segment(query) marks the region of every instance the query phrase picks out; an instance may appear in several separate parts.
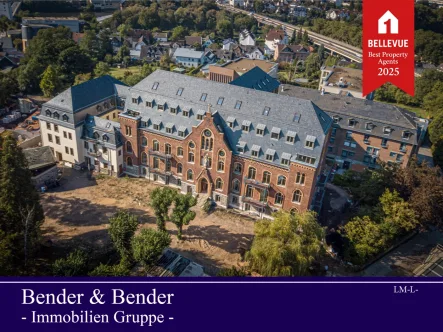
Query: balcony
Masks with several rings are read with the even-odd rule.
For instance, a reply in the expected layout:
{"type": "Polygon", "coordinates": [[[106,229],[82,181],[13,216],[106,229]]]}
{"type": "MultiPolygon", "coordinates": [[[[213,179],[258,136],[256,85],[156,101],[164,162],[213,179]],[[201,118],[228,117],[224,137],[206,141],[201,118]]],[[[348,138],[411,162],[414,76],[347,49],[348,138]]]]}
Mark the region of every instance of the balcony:
{"type": "Polygon", "coordinates": [[[163,169],[148,167],[150,173],[161,175],[171,176],[172,174],[172,172],[171,171],[167,171],[163,169]]]}
{"type": "Polygon", "coordinates": [[[254,179],[249,179],[251,178],[244,177],[244,182],[246,185],[250,185],[259,189],[268,189],[270,188],[270,184],[264,183],[254,179]]]}
{"type": "Polygon", "coordinates": [[[124,172],[127,174],[135,176],[139,176],[139,167],[137,166],[130,166],[125,163],[124,164],[124,172]]]}
{"type": "Polygon", "coordinates": [[[264,207],[268,206],[268,204],[267,200],[265,201],[255,200],[257,199],[251,198],[253,197],[242,196],[242,199],[243,203],[246,203],[255,205],[260,207],[264,207]]]}
{"type": "Polygon", "coordinates": [[[150,155],[158,157],[164,159],[171,159],[172,157],[172,155],[171,154],[167,154],[160,151],[152,150],[154,149],[149,149],[149,153],[150,155]]]}
{"type": "Polygon", "coordinates": [[[93,157],[99,157],[103,154],[101,152],[97,150],[98,151],[92,150],[88,150],[88,155],[89,155],[93,157]]]}

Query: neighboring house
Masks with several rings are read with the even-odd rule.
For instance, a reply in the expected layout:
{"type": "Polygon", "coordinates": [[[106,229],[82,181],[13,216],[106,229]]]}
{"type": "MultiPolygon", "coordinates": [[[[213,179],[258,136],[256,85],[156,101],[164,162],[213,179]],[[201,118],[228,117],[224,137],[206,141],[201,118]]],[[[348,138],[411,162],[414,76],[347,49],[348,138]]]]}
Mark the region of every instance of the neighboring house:
{"type": "Polygon", "coordinates": [[[270,30],[266,36],[265,40],[265,44],[273,54],[275,50],[279,44],[288,44],[289,39],[285,31],[283,30],[270,30]]]}
{"type": "Polygon", "coordinates": [[[247,57],[245,58],[264,60],[264,48],[259,46],[247,46],[238,45],[234,46],[232,50],[233,50],[235,58],[242,58],[247,57]]]}
{"type": "Polygon", "coordinates": [[[12,38],[8,37],[0,37],[0,51],[4,51],[6,52],[9,50],[15,49],[14,46],[12,38]]]}
{"type": "Polygon", "coordinates": [[[277,79],[273,78],[265,72],[259,67],[255,67],[231,82],[229,84],[246,88],[267,92],[278,93],[278,90],[280,83],[277,79]]]}
{"type": "Polygon", "coordinates": [[[10,0],[2,0],[0,3],[0,17],[5,16],[9,20],[13,20],[13,5],[14,1],[10,0]]]}
{"type": "Polygon", "coordinates": [[[99,9],[104,11],[109,10],[113,10],[113,11],[120,8],[121,4],[125,1],[115,0],[87,0],[89,3],[93,5],[95,9],[99,9]]]}
{"type": "Polygon", "coordinates": [[[223,47],[222,45],[223,50],[229,51],[233,49],[238,44],[232,39],[224,39],[222,43],[223,47]]]}
{"type": "Polygon", "coordinates": [[[349,14],[347,11],[341,10],[336,10],[332,9],[326,12],[326,18],[331,20],[344,19],[349,19],[349,14]]]}
{"type": "Polygon", "coordinates": [[[345,169],[351,169],[357,171],[361,171],[367,168],[376,168],[378,160],[389,163],[398,164],[405,168],[411,157],[416,154],[424,139],[427,130],[428,120],[418,118],[412,113],[394,105],[346,96],[320,92],[315,90],[288,85],[281,85],[279,94],[283,95],[309,99],[322,110],[326,111],[333,120],[333,126],[327,147],[327,159],[345,169]]]}
{"type": "Polygon", "coordinates": [[[265,73],[269,74],[272,78],[277,79],[278,73],[278,65],[277,63],[261,60],[254,60],[245,58],[241,58],[226,63],[221,65],[209,65],[209,79],[213,81],[224,83],[229,83],[256,67],[261,68],[265,73]]]}
{"type": "Polygon", "coordinates": [[[208,62],[208,60],[203,51],[196,51],[191,49],[183,48],[177,48],[174,53],[173,58],[177,64],[180,64],[186,67],[198,67],[208,62]]]}
{"type": "Polygon", "coordinates": [[[166,249],[162,255],[154,265],[147,270],[147,277],[200,277],[207,276],[204,272],[204,267],[186,258],[175,252],[170,249],[166,249]]]}
{"type": "Polygon", "coordinates": [[[108,120],[102,117],[94,116],[88,114],[84,120],[82,140],[84,141],[84,154],[86,163],[89,169],[93,169],[97,172],[113,176],[117,176],[123,172],[122,141],[120,131],[120,123],[110,119],[108,120]]]}
{"type": "Polygon", "coordinates": [[[11,59],[8,56],[4,55],[0,55],[0,71],[4,73],[9,71],[17,67],[17,64],[11,59]]]}
{"type": "Polygon", "coordinates": [[[139,51],[141,51],[142,47],[150,44],[148,39],[146,37],[142,36],[140,36],[138,40],[134,43],[132,49],[139,51]]]}
{"type": "Polygon", "coordinates": [[[170,49],[170,47],[164,46],[154,45],[151,45],[147,46],[143,46],[140,53],[140,59],[148,62],[159,61],[163,55],[168,54],[170,49]]]}
{"type": "Polygon", "coordinates": [[[245,29],[246,30],[241,31],[239,35],[239,44],[243,46],[255,46],[256,44],[255,37],[249,30],[245,29]]]}
{"type": "Polygon", "coordinates": [[[209,37],[208,35],[207,38],[206,36],[203,40],[203,43],[202,48],[205,49],[209,47],[209,46],[213,44],[213,42],[209,37]]]}
{"type": "Polygon", "coordinates": [[[34,186],[38,189],[47,186],[51,186],[55,184],[57,180],[58,174],[58,169],[56,161],[51,149],[49,146],[42,146],[23,150],[24,155],[27,161],[28,167],[31,173],[31,179],[34,186]]]}
{"type": "Polygon", "coordinates": [[[307,15],[307,8],[303,6],[300,6],[293,4],[290,5],[290,10],[289,14],[295,17],[306,17],[307,15]]]}
{"type": "Polygon", "coordinates": [[[110,38],[110,42],[112,46],[114,54],[115,53],[117,53],[119,49],[123,46],[123,39],[119,36],[114,36],[110,38]]]}
{"type": "Polygon", "coordinates": [[[245,0],[229,0],[229,4],[232,6],[239,7],[244,7],[245,5],[245,0]]]}
{"type": "Polygon", "coordinates": [[[229,61],[234,59],[235,57],[234,51],[230,50],[219,49],[214,52],[214,53],[217,59],[225,61],[229,61]]]}
{"type": "Polygon", "coordinates": [[[186,36],[185,39],[185,46],[192,47],[193,47],[196,45],[198,45],[200,47],[202,46],[203,42],[203,38],[200,36],[186,36]]]}
{"type": "Polygon", "coordinates": [[[167,42],[168,40],[168,33],[166,32],[156,32],[152,34],[155,41],[160,42],[167,42]]]}
{"type": "Polygon", "coordinates": [[[133,60],[140,60],[141,56],[141,50],[130,50],[130,55],[129,55],[132,61],[133,60]]]}
{"type": "Polygon", "coordinates": [[[41,134],[43,146],[48,146],[52,149],[57,161],[66,162],[72,165],[80,165],[85,163],[84,146],[82,141],[84,120],[88,115],[107,116],[112,120],[117,121],[117,113],[124,105],[128,89],[126,85],[110,76],[106,75],[71,87],[58,95],[43,105],[39,117],[41,134]]]}
{"type": "Polygon", "coordinates": [[[275,50],[274,57],[274,61],[279,62],[292,62],[297,59],[297,60],[304,61],[310,54],[310,50],[302,45],[286,45],[278,44],[275,50]]]}
{"type": "Polygon", "coordinates": [[[242,210],[253,215],[269,217],[273,211],[281,209],[294,213],[309,210],[321,190],[317,180],[323,172],[325,151],[332,120],[329,116],[309,100],[282,96],[275,94],[207,80],[162,70],[157,70],[130,89],[125,109],[119,116],[123,142],[124,172],[128,175],[143,178],[178,189],[182,192],[212,199],[217,205],[242,210]]]}

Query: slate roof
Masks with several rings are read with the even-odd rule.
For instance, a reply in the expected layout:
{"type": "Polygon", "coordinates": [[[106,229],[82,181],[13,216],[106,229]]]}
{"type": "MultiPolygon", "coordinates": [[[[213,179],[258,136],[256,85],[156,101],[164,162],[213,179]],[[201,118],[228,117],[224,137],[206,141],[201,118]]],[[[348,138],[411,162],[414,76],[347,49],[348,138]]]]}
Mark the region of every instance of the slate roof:
{"type": "Polygon", "coordinates": [[[56,165],[56,161],[51,149],[49,146],[44,146],[42,147],[32,148],[28,149],[24,149],[23,152],[28,164],[28,168],[31,170],[36,170],[48,166],[52,164],[56,165]]]}
{"type": "MultiPolygon", "coordinates": [[[[234,154],[241,154],[246,157],[252,158],[251,149],[253,145],[261,145],[261,152],[271,148],[276,151],[275,159],[272,163],[281,166],[281,153],[290,153],[294,162],[298,153],[315,159],[314,167],[318,166],[326,134],[333,120],[324,112],[310,101],[297,98],[278,95],[232,85],[225,84],[166,71],[157,70],[146,78],[130,89],[130,96],[125,105],[125,112],[119,116],[130,116],[127,111],[134,111],[145,125],[144,130],[159,133],[179,139],[184,139],[175,131],[170,134],[166,133],[165,124],[174,123],[176,128],[181,126],[186,127],[189,135],[193,130],[193,126],[198,126],[201,122],[196,115],[199,110],[207,110],[210,103],[214,121],[220,131],[225,132],[225,137],[234,154]],[[313,149],[304,148],[307,135],[312,135],[318,138],[313,149]],[[293,144],[286,143],[286,134],[289,131],[298,133],[293,144]],[[273,127],[281,128],[280,139],[271,139],[271,131],[273,127]],[[263,136],[255,134],[257,124],[266,124],[266,129],[263,136]],[[238,152],[236,147],[239,143],[244,141],[246,148],[244,153],[238,152]],[[176,114],[170,113],[169,104],[179,104],[176,114]],[[249,132],[242,131],[242,124],[245,120],[250,122],[249,132]],[[162,124],[159,130],[155,130],[152,124],[160,120],[162,124]],[[235,119],[233,128],[229,128],[227,118],[235,119]],[[207,93],[206,102],[199,101],[203,93],[207,93]],[[153,107],[147,107],[145,102],[154,100],[153,107]],[[158,110],[158,104],[165,105],[165,111],[158,110]],[[183,116],[183,109],[191,113],[189,117],[183,116]],[[240,109],[234,108],[238,101],[242,101],[240,109]],[[179,88],[183,88],[182,96],[178,96],[177,92],[179,88]],[[220,97],[224,98],[222,106],[217,103],[220,97]],[[158,83],[157,90],[152,89],[155,83],[158,83]],[[137,99],[138,103],[132,103],[132,98],[137,99]],[[269,115],[264,115],[267,109],[269,115]]],[[[266,162],[264,154],[260,154],[257,159],[266,162]]]]}
{"type": "Polygon", "coordinates": [[[320,91],[312,89],[298,87],[290,85],[284,85],[282,89],[279,89],[279,94],[283,95],[309,99],[332,117],[337,117],[338,121],[334,126],[353,131],[403,142],[411,144],[417,144],[417,126],[414,120],[414,114],[410,112],[393,105],[373,101],[327,93],[321,95],[320,91]],[[412,138],[408,139],[402,139],[402,132],[409,129],[413,134],[412,138]],[[393,130],[390,135],[385,135],[383,131],[385,127],[391,127],[393,130]],[[351,118],[358,122],[352,128],[348,126],[348,122],[351,118]],[[370,131],[366,129],[366,123],[372,123],[376,126],[370,131]]]}
{"type": "Polygon", "coordinates": [[[199,59],[203,57],[204,52],[200,51],[197,51],[186,48],[177,48],[175,52],[174,53],[174,57],[178,57],[195,58],[199,59]]]}
{"type": "Polygon", "coordinates": [[[103,144],[104,146],[114,148],[122,145],[122,142],[120,134],[120,123],[113,121],[94,116],[88,114],[84,121],[82,138],[85,139],[96,140],[103,144]],[[98,133],[98,137],[94,137],[94,133],[98,133]]]}
{"type": "Polygon", "coordinates": [[[254,68],[250,70],[236,79],[229,83],[229,84],[242,87],[247,88],[268,92],[272,92],[276,90],[280,85],[279,81],[273,78],[268,74],[258,67],[254,67],[254,68]]]}

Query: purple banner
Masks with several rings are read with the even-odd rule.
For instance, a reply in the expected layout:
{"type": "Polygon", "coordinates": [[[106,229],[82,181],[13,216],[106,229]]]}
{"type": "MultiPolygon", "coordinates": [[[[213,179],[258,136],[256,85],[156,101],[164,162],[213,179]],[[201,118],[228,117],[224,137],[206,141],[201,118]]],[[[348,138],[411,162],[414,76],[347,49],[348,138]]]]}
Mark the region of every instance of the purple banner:
{"type": "Polygon", "coordinates": [[[108,331],[127,331],[149,329],[155,331],[208,331],[213,332],[250,331],[427,331],[442,326],[438,321],[441,313],[441,299],[443,295],[443,281],[417,278],[389,279],[270,279],[246,278],[241,280],[204,278],[198,279],[93,279],[54,279],[18,279],[1,281],[0,314],[2,331],[108,331]]]}

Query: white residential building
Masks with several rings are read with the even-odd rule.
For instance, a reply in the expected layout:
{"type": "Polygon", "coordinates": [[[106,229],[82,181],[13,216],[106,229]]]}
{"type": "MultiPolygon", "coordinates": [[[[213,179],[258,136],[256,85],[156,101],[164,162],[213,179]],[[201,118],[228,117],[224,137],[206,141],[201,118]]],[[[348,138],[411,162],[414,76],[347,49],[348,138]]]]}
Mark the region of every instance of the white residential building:
{"type": "MultiPolygon", "coordinates": [[[[43,105],[41,113],[39,116],[42,140],[42,146],[50,146],[58,162],[66,162],[72,165],[80,165],[90,161],[88,156],[86,155],[83,140],[85,119],[90,115],[100,117],[118,122],[118,110],[123,109],[128,87],[121,82],[109,76],[105,76],[71,87],[58,95],[43,105]]],[[[118,165],[114,165],[114,169],[117,169],[118,165]]]]}
{"type": "Polygon", "coordinates": [[[255,37],[249,30],[245,29],[246,30],[241,31],[239,35],[239,41],[240,45],[245,46],[255,46],[256,44],[255,37]]]}
{"type": "Polygon", "coordinates": [[[274,52],[278,44],[288,44],[289,40],[288,36],[284,30],[270,30],[266,36],[265,44],[272,53],[274,52]]]}
{"type": "Polygon", "coordinates": [[[12,7],[13,1],[9,0],[4,0],[0,1],[0,18],[1,16],[5,16],[10,20],[14,19],[13,18],[13,12],[12,7]]]}

